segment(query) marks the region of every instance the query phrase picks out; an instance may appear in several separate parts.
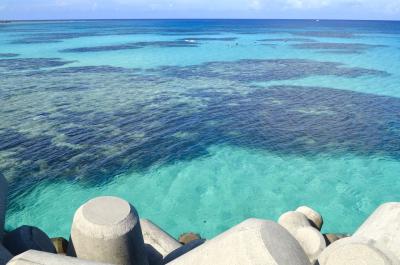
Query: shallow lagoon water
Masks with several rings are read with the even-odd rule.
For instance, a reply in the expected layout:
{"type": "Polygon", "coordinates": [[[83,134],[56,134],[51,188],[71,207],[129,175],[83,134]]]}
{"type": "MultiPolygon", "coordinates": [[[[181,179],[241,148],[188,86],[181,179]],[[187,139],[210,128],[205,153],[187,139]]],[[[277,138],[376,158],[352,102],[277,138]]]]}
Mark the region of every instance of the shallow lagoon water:
{"type": "Polygon", "coordinates": [[[326,219],[324,231],[333,232],[352,232],[382,202],[399,200],[400,143],[400,22],[245,20],[178,20],[123,20],[119,21],[76,21],[11,23],[0,26],[0,114],[0,170],[11,183],[6,226],[10,229],[23,224],[36,224],[52,236],[68,236],[74,210],[87,200],[97,195],[117,195],[129,200],[137,207],[141,217],[149,218],[176,236],[185,231],[196,231],[209,238],[248,217],[277,219],[282,212],[306,204],[318,209],[326,219]]]}

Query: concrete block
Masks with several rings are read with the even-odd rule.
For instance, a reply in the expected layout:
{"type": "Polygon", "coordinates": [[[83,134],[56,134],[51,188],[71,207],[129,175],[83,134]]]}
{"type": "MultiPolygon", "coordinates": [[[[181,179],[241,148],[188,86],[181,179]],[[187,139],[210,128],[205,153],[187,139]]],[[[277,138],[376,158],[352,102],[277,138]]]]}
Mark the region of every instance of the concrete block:
{"type": "Polygon", "coordinates": [[[395,255],[398,260],[400,260],[400,203],[396,202],[382,204],[376,209],[360,227],[356,231],[353,235],[354,238],[363,238],[369,241],[376,242],[375,244],[380,245],[383,251],[387,252],[389,251],[395,255]]]}
{"type": "Polygon", "coordinates": [[[140,219],[140,223],[145,244],[149,244],[155,249],[164,257],[171,252],[178,248],[182,246],[178,241],[166,232],[156,225],[147,219],[140,219]]]}
{"type": "Polygon", "coordinates": [[[134,207],[126,201],[117,197],[107,196],[95,198],[82,205],[75,213],[71,230],[71,238],[68,250],[68,255],[77,256],[77,258],[121,265],[148,265],[147,257],[141,228],[138,214],[134,207]]]}
{"type": "Polygon", "coordinates": [[[194,249],[203,244],[206,240],[204,239],[197,239],[191,241],[177,249],[173,251],[169,254],[163,259],[163,264],[166,264],[179,257],[194,249]]]}
{"type": "Polygon", "coordinates": [[[28,250],[35,250],[47,252],[52,253],[56,253],[55,249],[50,238],[40,229],[36,227],[30,226],[22,226],[6,234],[3,241],[3,245],[14,255],[20,254],[28,250]]]}
{"type": "Polygon", "coordinates": [[[7,264],[8,261],[12,259],[13,256],[12,255],[6,248],[5,249],[1,243],[0,246],[0,265],[4,265],[7,264]]]}
{"type": "MultiPolygon", "coordinates": [[[[296,210],[297,211],[290,211],[283,214],[279,217],[278,223],[284,227],[297,240],[302,247],[309,259],[312,264],[316,261],[318,256],[326,247],[326,242],[323,236],[320,231],[314,228],[313,224],[305,214],[296,210]]],[[[308,208],[304,207],[299,209],[307,213],[308,208]]],[[[308,215],[312,216],[311,214],[308,215]]]]}
{"type": "Polygon", "coordinates": [[[351,265],[355,264],[376,265],[396,265],[400,264],[400,203],[385,203],[376,209],[371,215],[352,236],[338,240],[333,243],[322,253],[318,259],[320,265],[351,265]]]}
{"type": "Polygon", "coordinates": [[[288,211],[280,216],[278,220],[278,223],[289,231],[294,232],[298,229],[302,227],[307,227],[311,226],[311,225],[306,216],[302,213],[294,211],[288,211]]]}
{"type": "Polygon", "coordinates": [[[319,213],[313,209],[307,206],[301,206],[296,209],[296,212],[299,212],[304,214],[313,226],[319,230],[321,230],[321,229],[323,225],[323,219],[320,213],[319,213]]]}
{"type": "Polygon", "coordinates": [[[334,242],[323,251],[318,258],[319,265],[387,265],[396,265],[400,264],[395,257],[389,257],[379,249],[361,240],[349,237],[338,240],[334,242]]]}
{"type": "Polygon", "coordinates": [[[149,265],[164,265],[163,260],[163,256],[153,247],[149,244],[145,244],[145,249],[149,265]]]}
{"type": "Polygon", "coordinates": [[[303,250],[297,241],[292,237],[288,231],[278,224],[271,221],[256,219],[249,219],[243,222],[201,245],[169,263],[169,265],[231,265],[235,264],[270,265],[310,265],[309,261],[303,250]]]}
{"type": "Polygon", "coordinates": [[[323,236],[320,232],[320,231],[313,227],[309,226],[310,227],[302,227],[295,231],[293,235],[300,244],[302,247],[305,253],[308,257],[312,265],[316,262],[318,257],[321,253],[326,247],[326,242],[323,236]]]}
{"type": "Polygon", "coordinates": [[[9,265],[113,265],[108,263],[102,263],[91,261],[74,258],[61,255],[54,254],[38,251],[33,250],[29,250],[15,257],[6,264],[9,265]]]}

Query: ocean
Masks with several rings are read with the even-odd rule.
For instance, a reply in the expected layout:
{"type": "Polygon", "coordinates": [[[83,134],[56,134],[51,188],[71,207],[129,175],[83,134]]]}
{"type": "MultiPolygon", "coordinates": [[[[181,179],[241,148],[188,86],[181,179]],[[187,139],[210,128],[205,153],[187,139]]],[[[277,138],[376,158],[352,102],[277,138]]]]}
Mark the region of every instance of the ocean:
{"type": "Polygon", "coordinates": [[[200,233],[203,237],[210,238],[247,218],[254,217],[276,220],[283,212],[307,205],[319,211],[325,219],[324,232],[353,232],[377,206],[386,201],[400,201],[400,22],[383,21],[279,20],[79,20],[75,21],[24,21],[0,24],[0,171],[10,182],[9,202],[6,223],[8,230],[25,224],[37,226],[50,235],[68,237],[74,212],[82,204],[95,196],[110,195],[122,197],[135,205],[141,218],[149,218],[174,236],[189,231],[200,233]]]}

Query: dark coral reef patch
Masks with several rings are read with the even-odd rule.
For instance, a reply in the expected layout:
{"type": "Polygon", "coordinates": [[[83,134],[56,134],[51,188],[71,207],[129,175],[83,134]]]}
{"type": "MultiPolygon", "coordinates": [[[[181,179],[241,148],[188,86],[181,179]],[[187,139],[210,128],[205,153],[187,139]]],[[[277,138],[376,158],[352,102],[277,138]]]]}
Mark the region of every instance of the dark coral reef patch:
{"type": "Polygon", "coordinates": [[[313,155],[322,153],[339,154],[349,152],[364,155],[378,153],[393,157],[400,158],[399,139],[400,120],[397,114],[400,110],[400,99],[328,88],[287,86],[261,87],[251,83],[261,81],[285,80],[322,75],[333,75],[348,78],[371,75],[384,78],[388,73],[371,69],[349,67],[337,63],[295,59],[275,60],[242,60],[231,62],[214,62],[191,66],[163,67],[146,71],[107,66],[70,67],[46,68],[65,65],[64,61],[54,59],[30,60],[0,62],[0,66],[10,69],[22,70],[0,79],[0,96],[3,101],[0,107],[3,117],[0,127],[0,150],[3,154],[0,163],[0,170],[9,178],[29,185],[31,178],[78,179],[91,184],[101,183],[126,170],[146,170],[150,167],[203,156],[211,145],[228,144],[290,154],[313,155]]]}
{"type": "Polygon", "coordinates": [[[0,53],[0,58],[10,58],[19,56],[19,54],[13,53],[0,53]]]}
{"type": "Polygon", "coordinates": [[[308,43],[292,44],[291,46],[298,49],[302,49],[317,50],[323,52],[333,53],[356,54],[362,53],[370,49],[377,48],[383,48],[388,46],[382,45],[377,45],[358,43],[332,43],[316,42],[314,43],[308,43]]]}
{"type": "Polygon", "coordinates": [[[43,68],[57,67],[66,65],[67,64],[72,63],[72,61],[64,61],[58,58],[13,58],[9,59],[0,59],[0,70],[10,71],[29,70],[35,70],[43,68]]]}
{"type": "Polygon", "coordinates": [[[351,78],[366,75],[388,76],[386,72],[377,70],[354,67],[347,67],[339,63],[297,59],[278,59],[264,60],[248,59],[231,62],[213,62],[197,65],[182,67],[169,66],[161,67],[151,71],[163,74],[163,75],[183,78],[202,77],[225,79],[234,81],[249,82],[280,80],[285,80],[309,77],[315,75],[331,75],[351,78]]]}
{"type": "Polygon", "coordinates": [[[182,40],[177,41],[165,41],[143,42],[137,42],[121,44],[113,45],[96,46],[86,47],[72,48],[61,50],[61,52],[76,52],[74,53],[83,52],[102,52],[107,51],[126,50],[139,49],[147,47],[158,47],[162,48],[175,47],[197,47],[199,44],[182,40]]]}

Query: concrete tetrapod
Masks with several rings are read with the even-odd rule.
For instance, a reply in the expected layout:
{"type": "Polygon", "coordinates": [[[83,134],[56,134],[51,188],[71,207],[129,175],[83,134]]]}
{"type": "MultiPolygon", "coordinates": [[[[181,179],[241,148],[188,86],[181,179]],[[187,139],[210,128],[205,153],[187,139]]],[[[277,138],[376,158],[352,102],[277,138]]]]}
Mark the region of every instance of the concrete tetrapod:
{"type": "Polygon", "coordinates": [[[395,255],[400,262],[400,202],[384,203],[376,209],[373,213],[359,228],[353,235],[354,238],[364,238],[370,241],[375,242],[376,247],[380,248],[389,255],[389,252],[395,255]]]}
{"type": "Polygon", "coordinates": [[[13,257],[11,253],[5,248],[0,244],[0,265],[4,265],[7,264],[8,261],[13,257]]]}
{"type": "Polygon", "coordinates": [[[71,230],[71,238],[68,250],[68,255],[76,256],[83,259],[122,265],[148,265],[147,255],[145,250],[143,237],[138,214],[134,207],[126,201],[117,197],[107,196],[94,198],[83,205],[75,213],[71,230]]]}
{"type": "Polygon", "coordinates": [[[7,201],[8,184],[4,176],[0,173],[0,242],[2,241],[4,234],[4,229],[5,217],[7,201]]]}
{"type": "Polygon", "coordinates": [[[296,211],[290,211],[281,215],[278,221],[279,224],[289,231],[300,244],[308,257],[311,264],[314,264],[320,254],[326,247],[326,242],[323,236],[320,231],[315,228],[307,217],[303,213],[296,211]]]}
{"type": "Polygon", "coordinates": [[[323,220],[322,216],[318,212],[311,208],[307,206],[301,206],[297,208],[296,211],[297,212],[303,213],[313,226],[319,230],[321,230],[323,224],[323,220]]]}
{"type": "Polygon", "coordinates": [[[284,213],[279,217],[278,222],[281,225],[290,232],[293,233],[298,229],[304,227],[310,227],[311,225],[306,216],[302,213],[294,211],[289,211],[285,213],[284,213]]]}
{"type": "Polygon", "coordinates": [[[145,219],[141,219],[140,221],[143,237],[145,243],[150,245],[153,247],[164,257],[171,252],[176,249],[182,246],[178,241],[166,232],[156,225],[149,220],[145,219]]]}
{"type": "Polygon", "coordinates": [[[178,248],[182,246],[178,241],[166,232],[156,225],[149,220],[145,219],[141,219],[140,222],[143,236],[148,259],[150,265],[154,265],[163,264],[163,260],[166,255],[178,248]]]}
{"type": "Polygon", "coordinates": [[[176,259],[181,256],[190,251],[198,247],[206,242],[206,240],[204,239],[199,239],[191,241],[188,243],[183,245],[179,248],[173,251],[166,256],[165,256],[163,260],[164,264],[165,264],[172,261],[172,260],[176,259]]]}
{"type": "Polygon", "coordinates": [[[396,265],[400,264],[400,203],[384,203],[375,210],[372,214],[351,237],[338,240],[333,243],[322,253],[318,259],[320,265],[354,265],[358,264],[373,265],[396,265]]]}
{"type": "Polygon", "coordinates": [[[330,245],[322,252],[318,258],[319,265],[386,265],[396,265],[400,264],[394,257],[390,258],[387,255],[377,248],[369,244],[363,240],[360,240],[356,238],[348,237],[334,242],[330,245]]]}
{"type": "Polygon", "coordinates": [[[318,257],[322,251],[326,248],[326,242],[322,234],[318,230],[313,227],[309,226],[311,227],[304,227],[300,228],[294,232],[294,236],[300,244],[308,257],[312,265],[316,262],[318,257]]]}
{"type": "Polygon", "coordinates": [[[6,234],[3,241],[3,245],[14,255],[20,254],[28,250],[35,250],[47,252],[52,253],[56,253],[56,250],[50,238],[40,229],[36,227],[23,225],[23,226],[19,227],[12,231],[6,234]]]}
{"type": "Polygon", "coordinates": [[[308,259],[298,242],[280,225],[272,221],[256,219],[248,219],[196,248],[190,251],[169,263],[167,265],[224,265],[241,264],[245,265],[249,264],[256,265],[310,265],[308,259]]]}
{"type": "Polygon", "coordinates": [[[7,265],[113,265],[108,263],[102,263],[74,258],[61,255],[54,254],[33,250],[29,250],[15,257],[8,262],[7,265]]]}

